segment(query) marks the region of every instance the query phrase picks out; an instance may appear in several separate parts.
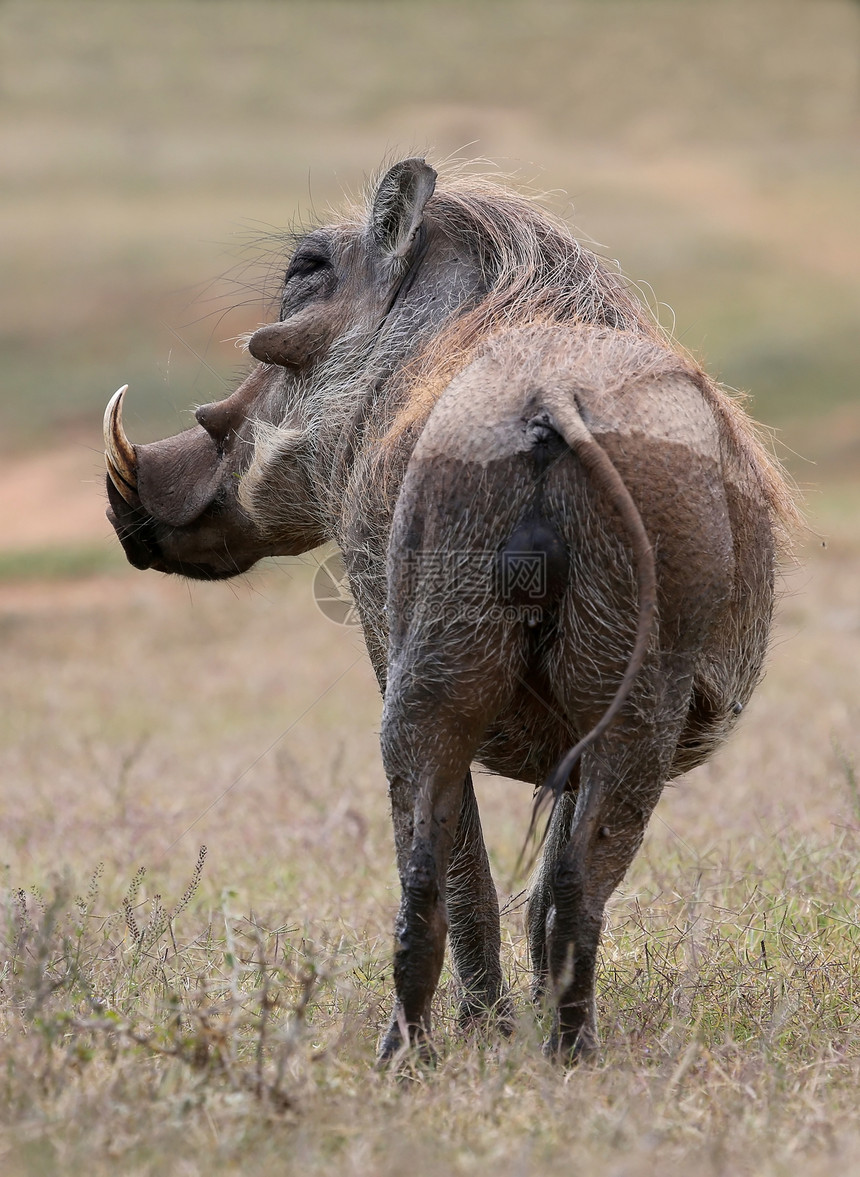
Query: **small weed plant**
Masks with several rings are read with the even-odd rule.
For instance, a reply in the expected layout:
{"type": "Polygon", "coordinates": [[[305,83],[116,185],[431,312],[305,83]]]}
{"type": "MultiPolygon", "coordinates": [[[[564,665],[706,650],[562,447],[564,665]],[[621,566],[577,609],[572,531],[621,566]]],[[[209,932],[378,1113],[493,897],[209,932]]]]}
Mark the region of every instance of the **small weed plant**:
{"type": "Polygon", "coordinates": [[[37,890],[12,889],[5,895],[0,993],[10,1097],[19,1089],[13,1078],[21,1066],[45,1094],[54,1093],[91,1066],[134,1060],[156,1068],[168,1063],[186,1073],[191,1088],[209,1086],[249,1093],[277,1110],[290,1107],[287,1070],[304,1035],[305,1011],[323,977],[314,956],[295,949],[281,931],[267,931],[251,918],[237,918],[229,913],[229,896],[225,896],[219,937],[211,919],[190,939],[182,939],[180,918],[190,907],[200,884],[207,854],[202,846],[184,892],[172,908],[166,908],[160,894],[142,898],[145,868],[137,870],[116,910],[105,909],[101,899],[102,864],[95,869],[85,894],[76,896],[65,882],[58,882],[50,898],[37,890]]]}

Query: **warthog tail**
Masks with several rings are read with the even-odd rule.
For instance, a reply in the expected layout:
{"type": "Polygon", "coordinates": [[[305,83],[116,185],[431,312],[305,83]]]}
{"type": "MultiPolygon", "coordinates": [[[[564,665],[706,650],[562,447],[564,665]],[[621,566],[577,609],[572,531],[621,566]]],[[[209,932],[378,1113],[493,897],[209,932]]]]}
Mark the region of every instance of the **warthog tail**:
{"type": "Polygon", "coordinates": [[[543,844],[555,808],[567,785],[571,772],[585,751],[607,730],[617,717],[631,690],[645,658],[655,617],[657,598],[656,570],[653,548],[636,504],[622,478],[609,456],[593,435],[584,421],[578,397],[560,389],[550,393],[548,389],[543,398],[550,415],[550,422],[581,462],[598,492],[607,498],[619,515],[631,541],[637,575],[639,607],[636,637],[624,675],[612,700],[601,718],[587,734],[565,754],[535,794],[530,825],[517,867],[518,871],[542,810],[551,802],[549,818],[537,849],[543,844]]]}

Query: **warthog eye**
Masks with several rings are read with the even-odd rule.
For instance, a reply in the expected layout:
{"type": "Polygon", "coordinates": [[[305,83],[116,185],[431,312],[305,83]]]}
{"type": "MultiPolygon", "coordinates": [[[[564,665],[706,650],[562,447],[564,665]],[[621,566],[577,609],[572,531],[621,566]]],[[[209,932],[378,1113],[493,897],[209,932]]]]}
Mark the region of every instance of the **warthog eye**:
{"type": "Polygon", "coordinates": [[[285,284],[294,279],[307,277],[331,266],[330,257],[318,251],[308,251],[295,255],[292,259],[285,275],[285,284]]]}
{"type": "Polygon", "coordinates": [[[300,247],[291,259],[285,275],[281,304],[281,320],[288,318],[309,301],[319,299],[325,299],[331,295],[337,284],[335,272],[330,255],[324,249],[309,243],[300,247]]]}

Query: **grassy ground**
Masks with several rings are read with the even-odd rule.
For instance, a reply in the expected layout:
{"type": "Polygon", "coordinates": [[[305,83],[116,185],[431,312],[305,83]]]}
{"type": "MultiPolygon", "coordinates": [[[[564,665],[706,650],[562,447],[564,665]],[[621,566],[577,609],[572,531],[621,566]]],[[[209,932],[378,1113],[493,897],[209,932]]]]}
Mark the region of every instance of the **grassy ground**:
{"type": "Polygon", "coordinates": [[[4,428],[0,440],[0,866],[0,1166],[4,1174],[397,1173],[569,1172],[745,1174],[860,1173],[860,994],[858,741],[860,421],[856,381],[858,289],[857,5],[825,0],[444,3],[70,2],[7,0],[0,8],[0,361],[4,428]],[[103,517],[98,424],[106,395],[130,380],[133,438],[176,429],[188,404],[217,396],[238,371],[230,338],[263,318],[274,265],[263,234],[321,209],[397,148],[491,157],[571,196],[582,232],[604,243],[651,301],[674,306],[679,336],[732,384],[752,388],[755,408],[805,460],[789,459],[808,493],[812,533],[786,587],[769,673],[729,748],[666,792],[629,877],[611,905],[600,969],[601,1062],[568,1074],[541,1059],[542,1023],[529,1009],[520,888],[512,873],[528,818],[530,790],[511,782],[479,778],[477,786],[502,902],[505,963],[521,1019],[511,1041],[460,1043],[453,1031],[453,985],[446,973],[436,1002],[441,1064],[399,1083],[371,1071],[376,1039],[389,1011],[391,928],[397,893],[385,789],[376,740],[380,702],[357,633],[327,623],[311,601],[312,559],[269,565],[236,585],[188,586],[126,568],[103,517]]]}
{"type": "Polygon", "coordinates": [[[529,789],[484,778],[478,786],[504,913],[505,964],[521,1017],[511,1041],[460,1043],[453,1032],[453,983],[446,976],[436,1004],[442,1063],[403,1083],[372,1073],[373,1052],[390,1001],[390,926],[397,897],[385,789],[374,736],[380,704],[357,636],[315,613],[307,564],[280,564],[237,586],[194,586],[125,572],[72,585],[7,583],[0,596],[6,667],[0,709],[5,879],[0,1057],[4,1094],[0,1146],[4,1172],[17,1173],[398,1172],[407,1164],[429,1173],[568,1171],[734,1173],[857,1172],[860,1030],[857,859],[860,840],[856,676],[860,647],[860,546],[846,507],[860,498],[850,487],[818,504],[828,546],[811,540],[803,568],[790,578],[768,676],[732,744],[711,763],[667,791],[629,877],[611,905],[599,975],[604,1052],[598,1067],[564,1074],[540,1057],[541,1025],[529,1010],[519,880],[510,877],[527,821],[529,789]]]}

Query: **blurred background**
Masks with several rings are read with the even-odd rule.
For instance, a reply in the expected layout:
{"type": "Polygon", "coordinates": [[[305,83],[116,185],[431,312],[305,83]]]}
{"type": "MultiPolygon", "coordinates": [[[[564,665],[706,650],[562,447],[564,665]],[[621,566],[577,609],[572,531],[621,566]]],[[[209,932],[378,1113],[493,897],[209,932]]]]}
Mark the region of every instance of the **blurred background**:
{"type": "Polygon", "coordinates": [[[860,5],[849,0],[451,0],[242,0],[60,0],[8,0],[0,5],[0,397],[0,543],[6,575],[35,575],[58,559],[66,571],[92,570],[121,558],[102,517],[100,418],[108,395],[128,381],[127,428],[137,442],[188,426],[188,407],[224,395],[247,366],[232,340],[266,319],[282,266],[279,231],[324,218],[345,192],[358,190],[383,159],[420,151],[433,161],[480,158],[537,186],[590,244],[619,264],[663,323],[725,383],[750,392],[755,416],[777,430],[777,445],[801,486],[849,486],[860,473],[860,149],[860,5]]]}

